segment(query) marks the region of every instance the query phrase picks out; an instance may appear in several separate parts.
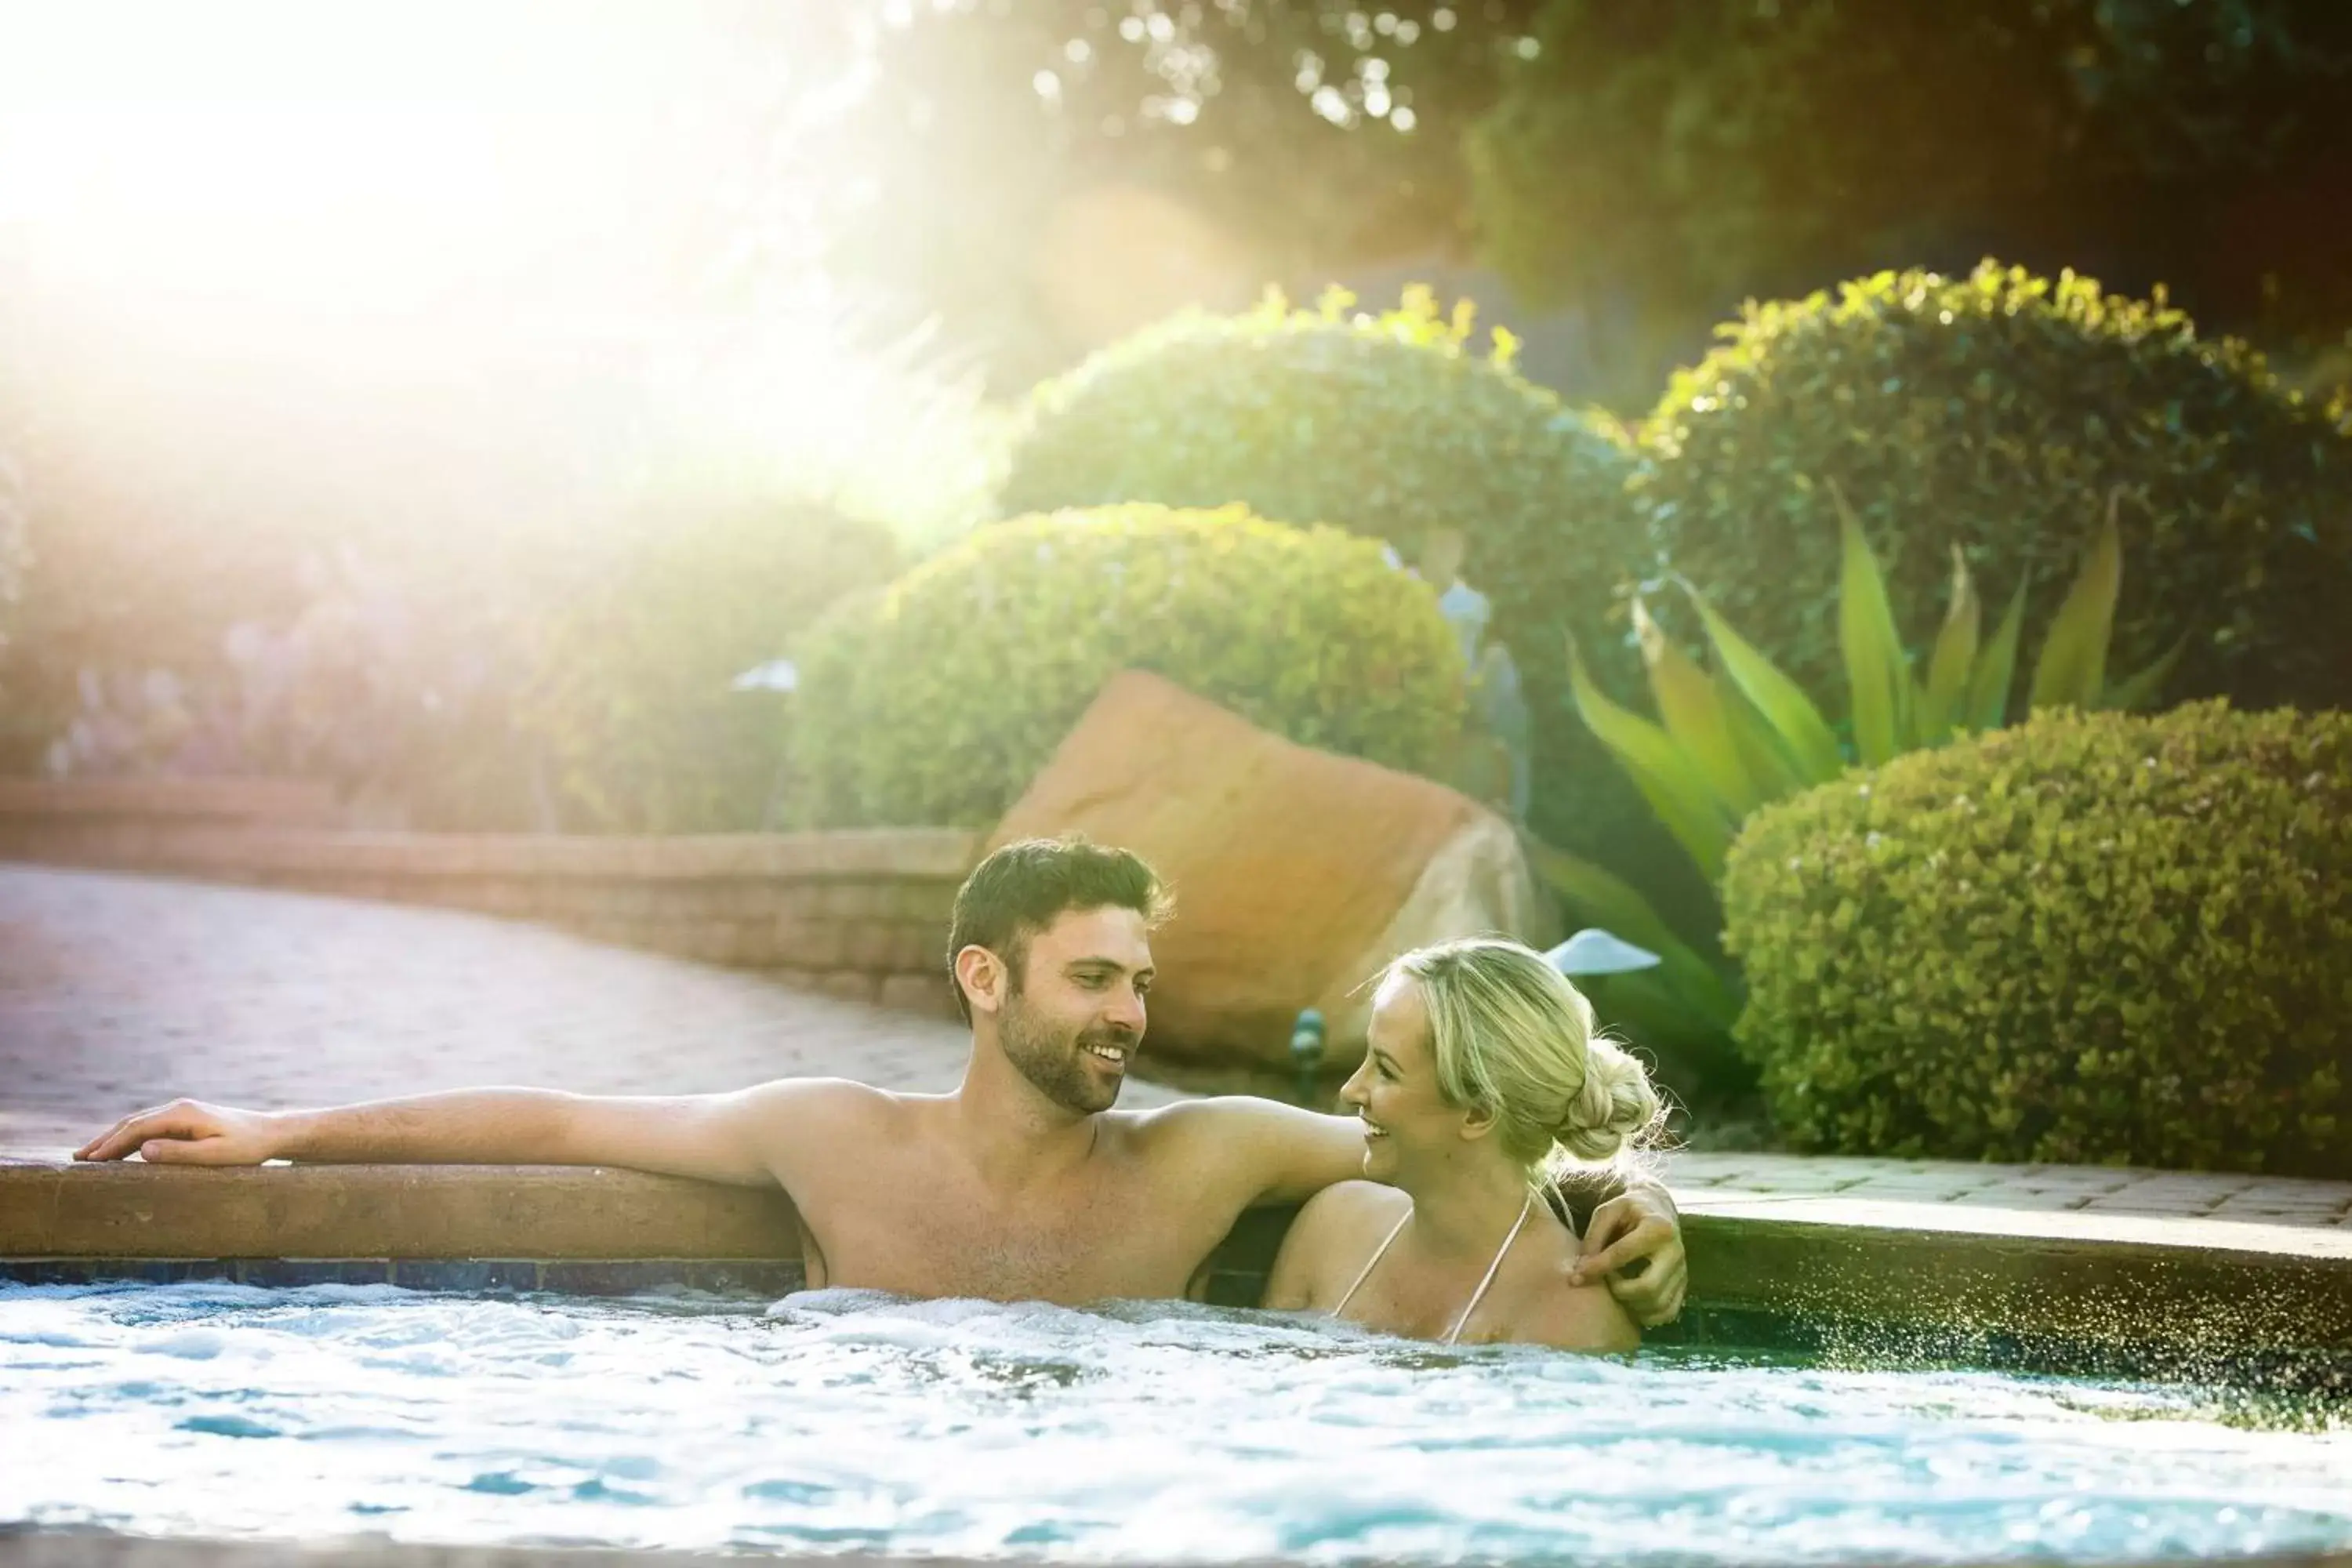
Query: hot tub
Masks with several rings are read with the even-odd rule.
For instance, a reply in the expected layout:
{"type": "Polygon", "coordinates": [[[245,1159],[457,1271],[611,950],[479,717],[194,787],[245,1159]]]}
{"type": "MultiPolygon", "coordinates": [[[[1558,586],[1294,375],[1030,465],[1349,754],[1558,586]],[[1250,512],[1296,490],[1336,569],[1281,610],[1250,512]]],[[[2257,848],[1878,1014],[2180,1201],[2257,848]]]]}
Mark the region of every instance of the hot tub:
{"type": "Polygon", "coordinates": [[[1625,1361],[1507,1347],[1454,1352],[1246,1307],[1286,1216],[1254,1215],[1221,1255],[1214,1305],[1110,1302],[1090,1310],[801,1291],[782,1199],[604,1172],[193,1171],[50,1172],[45,1220],[29,1218],[30,1177],[1,1185],[0,1524],[174,1538],[391,1540],[1114,1562],[1711,1563],[2094,1562],[2352,1551],[2352,1295],[2341,1260],[2056,1236],[1813,1226],[1693,1215],[1694,1300],[1684,1322],[1625,1361]]]}

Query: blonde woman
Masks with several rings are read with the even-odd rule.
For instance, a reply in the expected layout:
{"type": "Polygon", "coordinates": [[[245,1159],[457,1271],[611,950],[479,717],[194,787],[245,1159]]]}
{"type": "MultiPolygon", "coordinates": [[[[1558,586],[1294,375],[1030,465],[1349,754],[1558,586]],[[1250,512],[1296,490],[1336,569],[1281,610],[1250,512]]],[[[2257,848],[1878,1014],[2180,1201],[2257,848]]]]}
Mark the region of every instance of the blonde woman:
{"type": "Polygon", "coordinates": [[[1659,1101],[1642,1065],[1596,1032],[1589,1002],[1539,954],[1514,942],[1479,938],[1420,949],[1398,958],[1380,977],[1364,1061],[1341,1091],[1364,1123],[1364,1177],[1325,1188],[1302,1208],[1279,1251],[1265,1298],[1270,1309],[1326,1310],[1382,1331],[1445,1342],[1526,1342],[1588,1352],[1625,1352],[1639,1346],[1638,1329],[1601,1283],[1572,1284],[1580,1238],[1546,1200],[1546,1191],[1565,1163],[1605,1161],[1646,1140],[1659,1120],[1659,1101]]]}

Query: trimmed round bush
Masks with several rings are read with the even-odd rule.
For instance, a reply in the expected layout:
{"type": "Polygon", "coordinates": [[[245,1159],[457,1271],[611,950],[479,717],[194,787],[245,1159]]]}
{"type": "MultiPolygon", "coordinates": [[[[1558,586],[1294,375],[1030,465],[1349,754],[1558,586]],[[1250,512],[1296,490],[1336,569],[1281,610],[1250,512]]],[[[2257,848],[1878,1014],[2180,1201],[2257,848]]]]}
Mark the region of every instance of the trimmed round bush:
{"type": "Polygon", "coordinates": [[[2242,706],[2352,704],[2352,442],[2273,376],[2260,356],[2234,340],[2200,340],[2188,317],[2164,305],[2114,296],[2071,272],[2053,280],[1986,263],[1964,279],[1921,271],[1880,274],[1800,301],[1751,305],[1703,363],[1676,375],[1645,430],[1657,461],[1637,482],[1664,552],[1750,639],[1824,695],[1841,689],[1836,603],[1840,547],[1833,479],[1879,553],[1903,635],[1924,645],[1943,616],[1956,542],[1992,605],[2032,579],[2028,626],[2046,626],[2112,498],[2118,495],[2125,566],[2110,668],[2126,674],[2189,637],[2167,689],[2173,698],[2228,695],[2242,706]]]}
{"type": "Polygon", "coordinates": [[[1139,505],[1024,518],[986,527],[878,593],[837,605],[802,644],[794,742],[801,818],[821,826],[992,824],[1025,788],[1105,682],[1124,668],[1148,668],[1292,741],[1411,771],[1433,773],[1447,763],[1463,719],[1462,655],[1427,586],[1388,564],[1376,545],[1328,528],[1296,529],[1262,521],[1237,508],[1197,512],[1139,505]]]}
{"type": "Polygon", "coordinates": [[[780,657],[838,597],[888,582],[899,562],[890,532],[814,503],[681,510],[646,521],[591,570],[539,637],[519,718],[547,760],[566,828],[666,834],[758,828],[785,759],[785,725],[773,692],[732,689],[734,678],[780,657]]]}
{"type": "Polygon", "coordinates": [[[1647,554],[1622,491],[1633,455],[1605,415],[1576,413],[1514,372],[1507,333],[1490,358],[1472,352],[1467,310],[1448,320],[1426,289],[1414,289],[1397,311],[1348,315],[1339,294],[1320,311],[1290,310],[1278,301],[1238,318],[1187,313],[1131,336],[1036,390],[1002,492],[1002,510],[1020,513],[1140,500],[1186,508],[1243,504],[1261,517],[1298,524],[1327,523],[1414,551],[1433,530],[1463,533],[1465,576],[1497,598],[1567,615],[1566,601],[1580,603],[1588,624],[1609,606],[1612,588],[1642,569],[1647,554]]]}
{"type": "Polygon", "coordinates": [[[1533,718],[1533,826],[1556,843],[1622,863],[1630,845],[1677,875],[1676,857],[1630,786],[1592,742],[1568,696],[1566,637],[1578,636],[1603,684],[1623,698],[1639,689],[1640,675],[1618,589],[1649,571],[1653,554],[1625,489],[1636,459],[1629,439],[1605,414],[1574,411],[1512,370],[1509,335],[1497,333],[1491,356],[1475,353],[1466,307],[1447,318],[1426,289],[1412,289],[1396,311],[1349,314],[1346,295],[1333,293],[1319,311],[1291,310],[1278,300],[1242,317],[1181,316],[1132,336],[1036,391],[1003,490],[1002,510],[1022,512],[1136,501],[1191,508],[1242,504],[1261,517],[1303,525],[1320,522],[1385,541],[1410,555],[1438,531],[1462,536],[1461,575],[1493,601],[1492,635],[1510,647],[1533,718]]]}
{"type": "Polygon", "coordinates": [[[1796,1148],[1844,1152],[2262,1170],[2352,1177],[2352,715],[2281,710],[2243,716],[2216,700],[2150,719],[2061,710],[1965,743],[1912,754],[1758,812],[1735,844],[1724,881],[1727,947],[1744,963],[1748,995],[1737,1037],[1758,1062],[1773,1118],[1796,1148]]]}

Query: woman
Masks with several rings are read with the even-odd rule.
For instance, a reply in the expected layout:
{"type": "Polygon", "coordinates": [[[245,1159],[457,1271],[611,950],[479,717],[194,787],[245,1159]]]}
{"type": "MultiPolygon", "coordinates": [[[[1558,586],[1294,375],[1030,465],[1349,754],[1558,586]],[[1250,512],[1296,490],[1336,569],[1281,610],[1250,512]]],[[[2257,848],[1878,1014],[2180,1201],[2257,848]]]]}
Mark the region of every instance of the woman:
{"type": "Polygon", "coordinates": [[[1280,1249],[1265,1298],[1268,1308],[1326,1310],[1385,1332],[1451,1342],[1523,1342],[1596,1352],[1636,1349],[1639,1331],[1602,1283],[1570,1284],[1580,1239],[1543,1196],[1565,1160],[1605,1161],[1647,1138],[1660,1119],[1658,1099],[1641,1064],[1595,1032],[1590,1003],[1540,955],[1516,942],[1481,938],[1423,948],[1397,959],[1381,975],[1368,1033],[1368,1054],[1341,1093],[1364,1121],[1366,1178],[1326,1188],[1303,1207],[1280,1249]]]}

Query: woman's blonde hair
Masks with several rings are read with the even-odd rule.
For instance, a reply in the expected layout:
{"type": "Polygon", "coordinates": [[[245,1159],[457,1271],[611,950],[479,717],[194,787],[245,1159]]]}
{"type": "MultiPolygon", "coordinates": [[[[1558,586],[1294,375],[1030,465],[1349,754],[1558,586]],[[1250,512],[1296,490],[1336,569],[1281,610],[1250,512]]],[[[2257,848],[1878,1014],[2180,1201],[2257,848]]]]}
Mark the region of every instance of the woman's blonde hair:
{"type": "Polygon", "coordinates": [[[1662,1121],[1660,1101],[1643,1066],[1595,1027],[1594,1014],[1586,997],[1544,957],[1516,941],[1479,937],[1416,949],[1394,960],[1381,974],[1382,983],[1402,975],[1416,982],[1428,1016],[1439,1089],[1448,1103],[1491,1113],[1502,1151],[1534,1173],[1549,1174],[1565,1155],[1585,1162],[1605,1162],[1650,1142],[1662,1121]]]}

